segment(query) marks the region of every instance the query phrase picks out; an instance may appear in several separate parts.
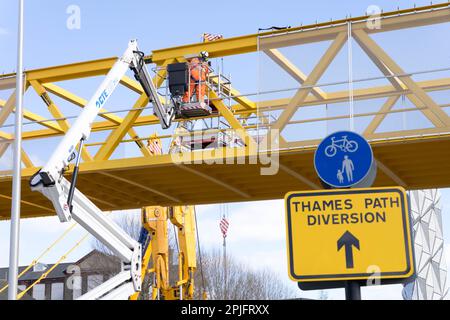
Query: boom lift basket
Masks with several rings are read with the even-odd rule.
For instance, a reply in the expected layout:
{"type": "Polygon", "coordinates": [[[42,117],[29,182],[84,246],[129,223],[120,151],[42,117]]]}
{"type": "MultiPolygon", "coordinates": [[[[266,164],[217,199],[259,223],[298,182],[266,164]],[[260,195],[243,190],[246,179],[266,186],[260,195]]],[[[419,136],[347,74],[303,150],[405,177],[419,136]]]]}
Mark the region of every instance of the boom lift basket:
{"type": "Polygon", "coordinates": [[[180,111],[181,115],[187,118],[198,117],[207,116],[211,114],[212,113],[212,109],[206,103],[202,102],[194,102],[192,103],[185,103],[180,106],[180,111]]]}
{"type": "Polygon", "coordinates": [[[175,63],[167,65],[168,79],[168,87],[174,103],[178,105],[178,117],[185,118],[192,118],[212,115],[212,109],[209,105],[209,92],[210,88],[208,82],[209,64],[205,62],[198,64],[193,64],[187,62],[183,63],[175,63]],[[195,72],[197,79],[197,81],[193,75],[195,72]]]}

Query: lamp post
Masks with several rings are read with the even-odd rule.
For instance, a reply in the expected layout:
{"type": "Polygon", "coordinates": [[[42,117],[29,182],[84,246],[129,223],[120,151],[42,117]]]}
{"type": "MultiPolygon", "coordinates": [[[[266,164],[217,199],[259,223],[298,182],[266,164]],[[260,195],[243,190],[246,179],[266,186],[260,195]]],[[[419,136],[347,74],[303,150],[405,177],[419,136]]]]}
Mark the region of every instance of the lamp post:
{"type": "Polygon", "coordinates": [[[21,165],[22,121],[23,87],[23,68],[22,64],[23,56],[23,14],[24,0],[19,0],[18,33],[18,45],[15,99],[16,100],[15,117],[15,139],[14,144],[13,167],[12,201],[11,210],[10,248],[8,282],[9,286],[8,291],[8,300],[17,300],[18,272],[19,244],[20,226],[20,213],[21,191],[21,165]]]}

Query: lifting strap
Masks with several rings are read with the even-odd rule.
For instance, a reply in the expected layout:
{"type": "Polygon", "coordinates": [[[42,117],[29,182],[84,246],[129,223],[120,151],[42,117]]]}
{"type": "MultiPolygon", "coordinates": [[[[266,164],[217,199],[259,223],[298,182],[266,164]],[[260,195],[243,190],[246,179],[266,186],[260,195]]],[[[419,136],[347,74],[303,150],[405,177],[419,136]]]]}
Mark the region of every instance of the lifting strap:
{"type": "Polygon", "coordinates": [[[349,113],[350,131],[354,131],[355,127],[354,126],[354,101],[353,74],[353,68],[352,45],[352,25],[351,21],[348,21],[347,25],[348,39],[347,43],[348,51],[348,79],[349,101],[349,109],[350,109],[349,113]]]}
{"type": "Polygon", "coordinates": [[[21,299],[25,294],[41,281],[46,278],[51,271],[52,271],[67,258],[68,255],[74,251],[77,247],[81,245],[81,243],[85,241],[90,235],[90,233],[86,233],[78,242],[63,255],[62,255],[54,265],[45,272],[35,281],[29,286],[27,288],[17,295],[17,299],[21,299]]]}
{"type": "MultiPolygon", "coordinates": [[[[53,247],[67,236],[74,228],[74,227],[78,225],[78,223],[73,223],[70,227],[61,234],[53,243],[40,254],[37,258],[32,261],[30,265],[29,265],[18,275],[18,279],[19,279],[25,274],[41,260],[44,256],[50,252],[53,247]]],[[[0,289],[0,293],[1,293],[8,288],[8,284],[7,284],[2,288],[0,289]]]]}

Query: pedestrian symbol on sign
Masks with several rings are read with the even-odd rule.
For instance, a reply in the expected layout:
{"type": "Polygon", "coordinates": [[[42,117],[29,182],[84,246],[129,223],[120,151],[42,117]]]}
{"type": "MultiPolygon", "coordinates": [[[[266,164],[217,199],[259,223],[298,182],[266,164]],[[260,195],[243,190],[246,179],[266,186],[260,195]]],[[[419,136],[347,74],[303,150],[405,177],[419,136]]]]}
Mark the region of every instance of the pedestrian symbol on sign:
{"type": "Polygon", "coordinates": [[[348,182],[352,182],[353,180],[353,172],[355,168],[354,167],[353,161],[347,156],[349,155],[345,155],[342,164],[342,172],[345,172],[347,177],[348,182]]]}

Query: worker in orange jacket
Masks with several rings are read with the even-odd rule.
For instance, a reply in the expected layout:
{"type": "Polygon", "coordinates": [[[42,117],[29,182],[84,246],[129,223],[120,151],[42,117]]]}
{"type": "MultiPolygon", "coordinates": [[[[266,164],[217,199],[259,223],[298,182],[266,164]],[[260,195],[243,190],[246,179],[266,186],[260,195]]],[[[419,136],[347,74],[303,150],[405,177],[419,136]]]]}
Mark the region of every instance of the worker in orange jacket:
{"type": "Polygon", "coordinates": [[[188,90],[183,97],[182,101],[185,103],[193,102],[191,98],[195,95],[197,98],[196,102],[204,102],[204,98],[206,94],[206,89],[207,87],[206,82],[209,71],[208,63],[205,63],[208,56],[207,52],[202,52],[200,57],[196,57],[192,58],[189,62],[189,69],[190,79],[189,86],[188,90]]]}

